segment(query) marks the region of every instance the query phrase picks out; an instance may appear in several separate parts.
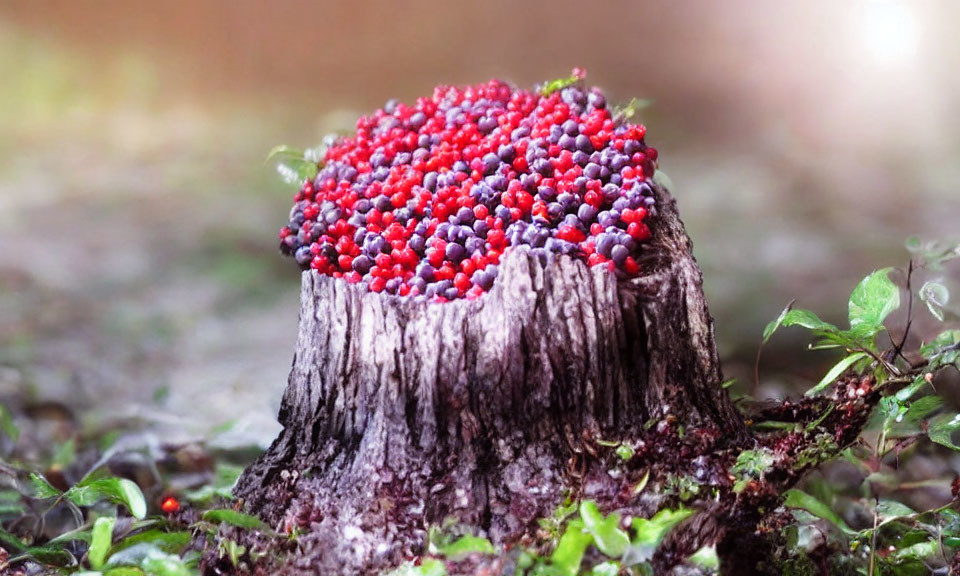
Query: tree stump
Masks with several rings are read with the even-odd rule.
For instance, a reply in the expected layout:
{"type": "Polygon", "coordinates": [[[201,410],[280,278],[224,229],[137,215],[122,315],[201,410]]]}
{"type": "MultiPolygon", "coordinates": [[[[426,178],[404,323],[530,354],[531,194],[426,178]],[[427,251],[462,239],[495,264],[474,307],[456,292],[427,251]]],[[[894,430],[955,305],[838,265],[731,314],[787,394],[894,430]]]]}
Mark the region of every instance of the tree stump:
{"type": "Polygon", "coordinates": [[[746,438],[745,426],[723,389],[713,327],[691,246],[670,193],[660,184],[655,186],[657,214],[648,221],[653,235],[644,253],[640,278],[619,281],[612,271],[565,256],[544,256],[519,247],[504,254],[495,286],[480,299],[438,303],[384,295],[311,271],[303,273],[299,333],[291,373],[278,418],[285,428],[266,453],[245,471],[235,490],[251,510],[273,524],[303,529],[309,551],[295,563],[327,573],[363,574],[423,551],[427,526],[451,518],[480,528],[496,543],[511,542],[536,526],[536,519],[550,514],[568,492],[586,482],[572,464],[584,437],[637,438],[646,423],[669,417],[689,426],[710,426],[734,441],[746,438]]]}

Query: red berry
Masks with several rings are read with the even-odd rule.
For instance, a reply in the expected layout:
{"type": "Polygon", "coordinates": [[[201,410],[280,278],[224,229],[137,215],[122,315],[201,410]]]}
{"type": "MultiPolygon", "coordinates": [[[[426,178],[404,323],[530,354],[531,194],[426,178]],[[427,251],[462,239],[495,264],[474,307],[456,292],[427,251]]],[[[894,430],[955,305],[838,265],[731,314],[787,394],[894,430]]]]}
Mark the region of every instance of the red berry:
{"type": "Polygon", "coordinates": [[[181,507],[180,503],[174,496],[169,496],[162,500],[161,507],[162,511],[167,514],[173,514],[179,511],[181,507]]]}
{"type": "Polygon", "coordinates": [[[573,226],[565,225],[560,227],[557,233],[557,237],[570,242],[577,243],[582,242],[585,238],[584,234],[573,226]]]}
{"type": "Polygon", "coordinates": [[[650,233],[649,229],[644,223],[634,222],[627,226],[627,233],[636,240],[641,241],[649,237],[650,233]]]}

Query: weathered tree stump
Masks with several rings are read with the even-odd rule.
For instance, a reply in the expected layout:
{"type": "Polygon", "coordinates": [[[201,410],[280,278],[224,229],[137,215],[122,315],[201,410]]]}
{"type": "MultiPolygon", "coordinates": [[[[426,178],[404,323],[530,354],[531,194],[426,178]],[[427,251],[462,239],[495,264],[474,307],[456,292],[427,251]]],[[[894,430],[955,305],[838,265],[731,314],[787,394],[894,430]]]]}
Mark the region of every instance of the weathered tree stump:
{"type": "Polygon", "coordinates": [[[313,543],[301,566],[344,574],[365,573],[421,551],[427,526],[451,518],[482,528],[494,542],[508,542],[525,533],[560,503],[566,491],[584,482],[571,465],[581,440],[587,436],[624,439],[639,436],[645,423],[669,417],[689,426],[710,426],[734,441],[746,437],[744,424],[723,390],[712,322],[702,290],[701,275],[672,196],[660,185],[655,187],[658,214],[649,221],[653,238],[645,249],[640,278],[619,281],[612,272],[566,256],[539,256],[522,247],[505,253],[495,286],[480,299],[435,303],[378,294],[315,272],[303,273],[299,333],[292,369],[279,416],[284,428],[267,453],[245,471],[236,489],[250,509],[276,525],[299,526],[313,543]]]}

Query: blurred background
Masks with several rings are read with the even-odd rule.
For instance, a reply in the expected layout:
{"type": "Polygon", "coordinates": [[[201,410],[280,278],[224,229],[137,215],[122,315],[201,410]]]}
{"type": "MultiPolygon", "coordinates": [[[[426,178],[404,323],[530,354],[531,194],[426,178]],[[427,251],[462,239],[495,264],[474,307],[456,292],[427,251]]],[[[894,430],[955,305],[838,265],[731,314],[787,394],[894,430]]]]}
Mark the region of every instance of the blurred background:
{"type": "Polygon", "coordinates": [[[772,399],[796,393],[821,375],[833,356],[804,351],[805,335],[784,330],[765,349],[759,388],[753,384],[753,362],[763,326],[792,299],[836,322],[846,317],[845,298],[858,280],[877,267],[906,264],[905,237],[949,238],[960,236],[960,43],[955,30],[960,4],[945,1],[663,2],[331,2],[282,1],[134,2],[113,0],[17,2],[0,1],[0,397],[36,415],[68,407],[72,418],[105,429],[124,421],[147,422],[178,436],[215,436],[224,442],[268,443],[278,430],[275,418],[293,351],[298,309],[298,270],[278,255],[276,238],[294,194],[263,161],[274,144],[309,147],[393,97],[409,102],[440,84],[477,83],[496,76],[527,88],[582,66],[613,102],[637,97],[655,100],[640,116],[670,178],[702,267],[728,375],[739,377],[735,391],[772,399]]]}

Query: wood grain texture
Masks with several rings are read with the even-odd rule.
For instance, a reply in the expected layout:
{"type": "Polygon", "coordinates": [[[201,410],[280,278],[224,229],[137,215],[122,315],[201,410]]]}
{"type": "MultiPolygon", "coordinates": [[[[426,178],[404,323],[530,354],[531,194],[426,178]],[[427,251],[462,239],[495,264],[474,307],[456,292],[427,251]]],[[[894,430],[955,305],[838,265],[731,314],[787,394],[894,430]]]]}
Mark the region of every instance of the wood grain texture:
{"type": "Polygon", "coordinates": [[[251,509],[272,523],[298,524],[320,543],[302,564],[351,575],[394,562],[422,546],[426,526],[450,517],[483,528],[494,542],[509,541],[528,531],[538,517],[549,514],[578,480],[569,467],[583,437],[628,438],[639,433],[645,423],[671,415],[689,426],[713,426],[734,440],[746,437],[745,426],[720,385],[722,379],[712,326],[692,248],[668,190],[656,185],[657,213],[649,222],[654,236],[643,253],[641,278],[619,281],[612,272],[566,256],[542,256],[521,247],[504,254],[495,286],[479,300],[438,303],[366,292],[361,287],[312,272],[303,273],[299,332],[293,364],[279,417],[284,428],[267,453],[245,471],[235,490],[251,509]]]}

